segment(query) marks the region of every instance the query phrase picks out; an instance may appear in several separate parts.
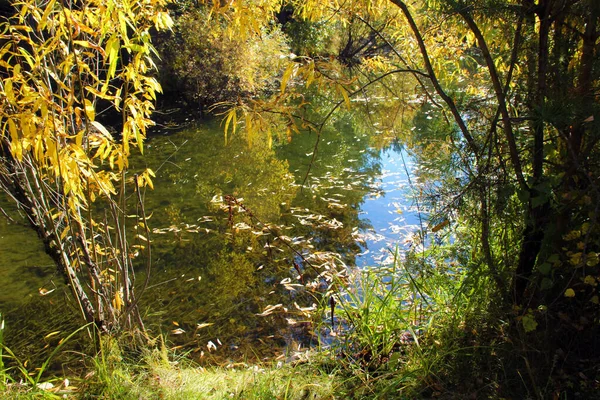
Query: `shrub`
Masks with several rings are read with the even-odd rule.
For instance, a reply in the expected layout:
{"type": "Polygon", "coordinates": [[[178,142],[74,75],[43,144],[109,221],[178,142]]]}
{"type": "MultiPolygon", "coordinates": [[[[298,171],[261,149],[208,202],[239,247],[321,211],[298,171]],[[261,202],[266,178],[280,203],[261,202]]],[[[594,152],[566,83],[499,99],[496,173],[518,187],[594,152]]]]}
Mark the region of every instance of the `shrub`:
{"type": "Polygon", "coordinates": [[[269,84],[274,81],[279,71],[280,58],[289,52],[284,36],[276,26],[268,31],[263,30],[260,34],[255,34],[243,39],[230,34],[226,30],[223,15],[210,15],[206,9],[200,8],[182,14],[177,20],[173,31],[169,34],[159,38],[158,49],[161,55],[161,81],[167,95],[178,96],[189,106],[197,107],[201,110],[223,101],[234,101],[238,98],[247,98],[257,96],[269,89],[269,84]]]}

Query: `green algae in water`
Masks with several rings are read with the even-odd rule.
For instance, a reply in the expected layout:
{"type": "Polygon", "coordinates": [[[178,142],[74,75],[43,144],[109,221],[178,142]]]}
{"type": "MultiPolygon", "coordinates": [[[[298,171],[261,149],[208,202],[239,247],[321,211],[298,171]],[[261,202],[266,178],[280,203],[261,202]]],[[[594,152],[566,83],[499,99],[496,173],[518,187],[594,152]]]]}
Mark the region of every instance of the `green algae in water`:
{"type": "Polygon", "coordinates": [[[50,257],[45,254],[44,249],[34,230],[27,226],[27,222],[22,219],[11,204],[0,193],[0,207],[12,215],[14,222],[8,221],[4,216],[0,216],[0,308],[4,303],[16,304],[23,303],[25,299],[39,295],[40,288],[43,292],[54,289],[56,285],[60,283],[61,279],[56,273],[56,268],[50,257]]]}

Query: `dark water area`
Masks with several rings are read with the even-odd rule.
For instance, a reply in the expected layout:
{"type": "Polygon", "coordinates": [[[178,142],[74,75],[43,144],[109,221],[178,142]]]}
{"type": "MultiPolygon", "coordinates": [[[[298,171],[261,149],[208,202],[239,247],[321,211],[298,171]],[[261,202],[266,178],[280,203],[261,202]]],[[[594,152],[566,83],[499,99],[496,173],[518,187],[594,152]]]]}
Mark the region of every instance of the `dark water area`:
{"type": "MultiPolygon", "coordinates": [[[[350,121],[340,120],[323,133],[315,160],[311,166],[316,136],[309,133],[295,135],[290,143],[281,143],[271,147],[257,139],[251,146],[240,136],[226,142],[219,122],[205,121],[176,132],[160,132],[148,140],[144,155],[132,157],[132,170],[152,169],[155,173],[154,189],[145,191],[145,204],[152,232],[153,254],[149,287],[141,298],[140,307],[151,335],[164,334],[169,345],[201,362],[228,362],[258,358],[287,357],[314,344],[320,328],[309,323],[309,314],[315,311],[323,290],[331,283],[327,278],[335,270],[389,264],[396,245],[410,246],[411,236],[420,224],[418,209],[410,197],[411,187],[408,172],[415,166],[397,144],[383,149],[374,148],[369,134],[358,131],[350,121]]],[[[32,231],[23,223],[9,223],[0,217],[0,310],[7,318],[7,326],[19,324],[20,330],[7,328],[7,346],[26,347],[27,341],[35,341],[54,330],[67,330],[66,326],[77,326],[78,317],[60,277],[32,231]],[[57,305],[70,311],[50,324],[45,322],[57,305]],[[31,318],[40,320],[32,325],[31,318]]],[[[137,280],[143,280],[144,269],[140,264],[137,280]]],[[[11,206],[3,199],[1,206],[10,212],[11,206]]]]}

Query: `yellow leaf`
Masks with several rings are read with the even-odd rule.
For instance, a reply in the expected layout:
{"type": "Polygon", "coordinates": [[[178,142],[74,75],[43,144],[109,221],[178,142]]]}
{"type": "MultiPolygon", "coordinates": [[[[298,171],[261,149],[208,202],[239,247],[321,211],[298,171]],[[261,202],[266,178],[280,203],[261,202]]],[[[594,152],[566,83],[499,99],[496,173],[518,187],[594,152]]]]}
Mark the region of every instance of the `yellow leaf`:
{"type": "Polygon", "coordinates": [[[83,40],[74,40],[73,43],[79,46],[87,48],[96,48],[96,46],[91,44],[90,42],[83,40]]]}
{"type": "Polygon", "coordinates": [[[593,276],[589,275],[587,275],[584,279],[584,283],[588,285],[595,286],[596,286],[596,280],[593,276]]]}
{"type": "Polygon", "coordinates": [[[48,18],[51,11],[53,11],[55,3],[55,0],[51,0],[46,7],[45,11],[40,20],[40,24],[38,26],[38,30],[43,30],[46,24],[49,19],[48,18]]]}
{"type": "Polygon", "coordinates": [[[600,258],[598,254],[599,253],[591,252],[587,254],[587,260],[586,262],[587,266],[593,267],[597,265],[600,261],[600,258]]]}
{"type": "Polygon", "coordinates": [[[90,122],[95,120],[95,108],[91,101],[87,99],[84,99],[85,111],[86,115],[90,122]]]}
{"type": "Polygon", "coordinates": [[[91,124],[101,133],[107,138],[111,140],[112,136],[104,126],[100,123],[96,121],[91,121],[91,124]]]}
{"type": "Polygon", "coordinates": [[[280,90],[282,94],[284,93],[287,86],[287,83],[294,71],[295,65],[294,63],[291,63],[286,69],[282,77],[281,82],[280,90]]]}
{"type": "Polygon", "coordinates": [[[86,86],[85,88],[87,91],[100,98],[111,101],[117,101],[117,97],[107,94],[105,90],[101,91],[99,91],[95,88],[90,86],[86,86]]]}
{"type": "Polygon", "coordinates": [[[145,178],[146,185],[150,187],[153,191],[154,189],[153,183],[151,179],[151,177],[150,179],[147,175],[145,178]]]}
{"type": "Polygon", "coordinates": [[[60,333],[62,331],[54,331],[54,332],[47,334],[44,338],[46,339],[56,335],[60,333]]]}
{"type": "Polygon", "coordinates": [[[6,96],[6,97],[11,105],[16,105],[16,100],[14,95],[13,88],[12,80],[10,79],[6,79],[4,83],[4,92],[6,96]]]}
{"type": "Polygon", "coordinates": [[[108,57],[109,69],[108,67],[107,79],[109,80],[113,78],[115,74],[118,60],[118,55],[120,47],[120,42],[119,38],[115,35],[114,35],[107,41],[105,51],[108,57]]]}
{"type": "Polygon", "coordinates": [[[338,85],[339,90],[343,97],[347,108],[350,109],[351,109],[351,104],[346,90],[342,85],[338,85]]]}
{"type": "Polygon", "coordinates": [[[170,29],[173,25],[173,21],[167,12],[159,12],[156,17],[155,22],[155,26],[157,30],[166,29],[170,29]]]}
{"type": "Polygon", "coordinates": [[[575,253],[570,256],[570,264],[574,266],[578,266],[581,262],[583,253],[579,252],[577,253],[575,253]]]}
{"type": "Polygon", "coordinates": [[[123,305],[123,300],[122,300],[120,292],[117,292],[113,301],[113,305],[116,310],[121,310],[121,309],[123,305]]]}
{"type": "Polygon", "coordinates": [[[8,120],[8,125],[11,138],[11,141],[14,142],[18,141],[19,137],[18,136],[18,132],[16,126],[14,122],[10,117],[8,120]]]}
{"type": "Polygon", "coordinates": [[[564,293],[565,298],[566,297],[568,297],[570,298],[575,296],[575,293],[573,289],[572,288],[568,288],[564,293]]]}
{"type": "MultiPolygon", "coordinates": [[[[224,128],[225,135],[225,143],[227,146],[227,138],[229,127],[231,121],[236,119],[236,111],[237,110],[233,109],[229,111],[229,112],[225,122],[225,130],[224,128]]],[[[232,134],[236,133],[235,132],[235,121],[232,127],[232,134]]]]}

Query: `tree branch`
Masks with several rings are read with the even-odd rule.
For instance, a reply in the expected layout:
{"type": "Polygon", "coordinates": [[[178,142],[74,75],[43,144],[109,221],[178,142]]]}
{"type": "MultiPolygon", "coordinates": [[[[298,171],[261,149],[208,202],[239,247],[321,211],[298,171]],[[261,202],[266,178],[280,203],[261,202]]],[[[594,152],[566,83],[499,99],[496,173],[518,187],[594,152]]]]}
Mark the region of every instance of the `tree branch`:
{"type": "Polygon", "coordinates": [[[508,142],[510,155],[517,180],[522,188],[527,190],[528,186],[524,177],[513,131],[511,119],[507,109],[505,93],[502,87],[498,73],[486,42],[481,31],[469,13],[468,8],[463,6],[458,6],[457,10],[475,36],[482,52],[487,66],[496,96],[503,123],[503,129],[508,142]]]}
{"type": "Polygon", "coordinates": [[[429,77],[437,93],[443,100],[450,109],[456,122],[473,153],[477,156],[478,152],[478,147],[468,129],[454,102],[451,97],[447,95],[441,86],[436,76],[431,63],[425,43],[419,29],[408,8],[404,2],[399,0],[391,0],[391,2],[400,8],[404,14],[411,28],[416,39],[429,77]]]}

